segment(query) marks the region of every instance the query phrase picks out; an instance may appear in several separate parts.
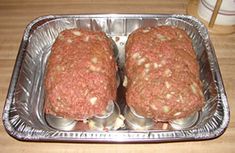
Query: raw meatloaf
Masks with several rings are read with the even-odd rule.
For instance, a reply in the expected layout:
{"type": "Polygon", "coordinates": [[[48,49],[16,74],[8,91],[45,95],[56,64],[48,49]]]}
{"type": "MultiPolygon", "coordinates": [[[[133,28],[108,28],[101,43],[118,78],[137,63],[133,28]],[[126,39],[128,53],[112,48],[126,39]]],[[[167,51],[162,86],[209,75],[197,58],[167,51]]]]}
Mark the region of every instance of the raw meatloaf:
{"type": "Polygon", "coordinates": [[[44,83],[46,96],[45,97],[45,113],[57,116],[79,120],[81,119],[85,119],[104,112],[109,101],[116,99],[116,71],[117,69],[115,59],[113,55],[113,48],[110,39],[102,32],[77,29],[71,29],[69,30],[65,30],[60,33],[52,47],[50,56],[48,60],[44,83]]]}
{"type": "Polygon", "coordinates": [[[200,110],[204,104],[204,100],[202,92],[201,83],[199,79],[199,66],[198,66],[195,53],[192,47],[192,43],[185,31],[171,26],[160,26],[158,27],[149,27],[137,29],[129,37],[126,46],[126,61],[125,65],[127,85],[126,100],[128,105],[134,108],[136,112],[143,116],[152,118],[158,121],[168,121],[189,116],[192,113],[200,110]]]}

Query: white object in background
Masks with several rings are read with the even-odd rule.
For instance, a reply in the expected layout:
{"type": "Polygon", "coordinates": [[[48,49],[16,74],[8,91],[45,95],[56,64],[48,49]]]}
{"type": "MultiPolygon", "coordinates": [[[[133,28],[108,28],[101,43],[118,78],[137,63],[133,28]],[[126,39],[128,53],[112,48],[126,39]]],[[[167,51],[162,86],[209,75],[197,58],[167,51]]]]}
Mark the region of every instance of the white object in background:
{"type": "MultiPolygon", "coordinates": [[[[215,24],[220,25],[235,25],[235,0],[223,0],[218,14],[216,19],[215,24]]],[[[208,22],[210,21],[211,17],[212,14],[216,3],[216,0],[199,0],[198,10],[198,14],[200,17],[208,22]]]]}

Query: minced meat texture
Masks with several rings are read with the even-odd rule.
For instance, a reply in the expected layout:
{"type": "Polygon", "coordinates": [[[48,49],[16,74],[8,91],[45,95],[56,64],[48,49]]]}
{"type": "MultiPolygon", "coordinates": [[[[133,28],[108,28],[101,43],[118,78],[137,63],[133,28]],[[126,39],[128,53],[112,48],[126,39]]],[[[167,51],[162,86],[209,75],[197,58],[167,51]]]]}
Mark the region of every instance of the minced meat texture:
{"type": "Polygon", "coordinates": [[[178,28],[167,26],[161,26],[157,27],[151,27],[136,29],[129,37],[126,46],[126,60],[125,67],[127,82],[126,100],[128,105],[134,108],[136,112],[146,117],[150,117],[160,121],[168,121],[189,116],[192,113],[200,110],[204,105],[204,101],[201,84],[199,77],[199,68],[194,50],[193,51],[192,43],[186,32],[178,28]]]}
{"type": "Polygon", "coordinates": [[[71,29],[69,30],[65,30],[60,33],[52,47],[50,56],[48,60],[44,82],[46,95],[45,98],[45,113],[57,116],[79,120],[81,119],[85,119],[104,112],[109,101],[116,99],[116,72],[117,68],[114,56],[113,55],[113,48],[110,39],[102,32],[77,29],[71,29]]]}

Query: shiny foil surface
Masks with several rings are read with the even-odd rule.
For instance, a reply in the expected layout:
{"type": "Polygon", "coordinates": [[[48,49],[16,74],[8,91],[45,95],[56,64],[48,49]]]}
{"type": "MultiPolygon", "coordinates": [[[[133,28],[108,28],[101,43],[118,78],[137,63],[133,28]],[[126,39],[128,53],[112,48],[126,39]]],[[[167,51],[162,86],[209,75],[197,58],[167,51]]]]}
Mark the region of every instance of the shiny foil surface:
{"type": "MultiPolygon", "coordinates": [[[[53,15],[40,17],[31,22],[26,28],[21,43],[15,65],[3,113],[3,121],[6,131],[13,137],[20,140],[31,141],[50,141],[87,142],[161,142],[212,139],[222,135],[229,123],[229,108],[226,94],[214,49],[205,26],[195,18],[191,16],[181,15],[167,15],[145,14],[90,14],[86,15],[53,15]],[[125,60],[125,44],[129,34],[138,28],[145,26],[159,26],[162,25],[169,25],[184,29],[192,40],[200,69],[200,76],[203,86],[203,90],[206,104],[201,111],[197,122],[194,126],[188,129],[176,130],[129,130],[124,127],[117,130],[102,131],[88,130],[78,130],[64,131],[53,128],[46,122],[43,110],[44,102],[44,94],[43,81],[46,64],[47,59],[50,53],[50,49],[56,38],[60,32],[66,29],[77,28],[81,28],[104,31],[107,35],[113,39],[116,44],[118,52],[117,58],[120,71],[122,72],[125,60]]],[[[117,102],[122,112],[125,106],[125,99],[122,94],[118,94],[117,102]]],[[[123,81],[123,77],[121,72],[120,77],[121,84],[123,81]]],[[[118,93],[122,92],[122,88],[118,88],[118,93]]]]}

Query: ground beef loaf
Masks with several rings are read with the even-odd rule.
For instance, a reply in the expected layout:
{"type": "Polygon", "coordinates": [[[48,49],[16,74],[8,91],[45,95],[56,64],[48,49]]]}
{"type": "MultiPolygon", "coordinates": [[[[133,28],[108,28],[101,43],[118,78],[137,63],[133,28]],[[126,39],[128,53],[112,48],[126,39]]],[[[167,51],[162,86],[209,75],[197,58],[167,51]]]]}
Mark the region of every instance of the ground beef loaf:
{"type": "Polygon", "coordinates": [[[72,119],[83,119],[91,117],[97,114],[102,114],[110,100],[115,100],[116,96],[116,71],[117,69],[115,59],[113,55],[113,49],[111,41],[104,33],[78,29],[71,29],[69,30],[65,30],[60,33],[52,47],[50,56],[48,60],[44,82],[45,88],[45,113],[72,119]]]}
{"type": "Polygon", "coordinates": [[[198,111],[204,106],[204,100],[201,85],[199,78],[199,69],[195,53],[192,47],[192,43],[185,31],[171,26],[160,26],[158,27],[151,27],[136,29],[129,37],[126,46],[126,61],[125,65],[127,84],[126,100],[128,105],[134,108],[136,112],[146,117],[150,117],[160,121],[168,121],[186,117],[196,111],[198,111]]]}

